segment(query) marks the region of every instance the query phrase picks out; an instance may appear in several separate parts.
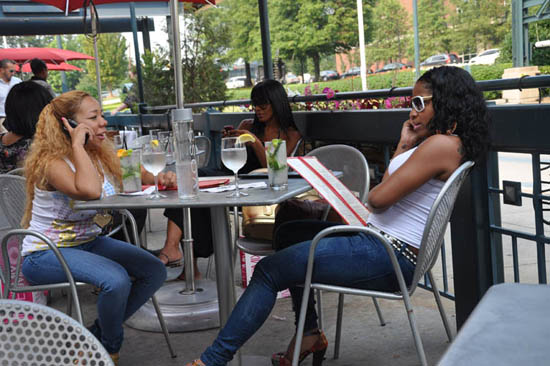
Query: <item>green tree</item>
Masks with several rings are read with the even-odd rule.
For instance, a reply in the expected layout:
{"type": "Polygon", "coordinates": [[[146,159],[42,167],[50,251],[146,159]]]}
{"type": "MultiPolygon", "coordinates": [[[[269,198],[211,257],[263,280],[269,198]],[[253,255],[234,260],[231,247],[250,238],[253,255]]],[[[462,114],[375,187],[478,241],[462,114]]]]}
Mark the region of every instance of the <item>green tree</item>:
{"type": "Polygon", "coordinates": [[[469,53],[490,48],[501,43],[510,31],[510,27],[508,23],[509,15],[511,11],[511,2],[500,0],[451,0],[452,4],[456,7],[456,11],[451,18],[451,22],[454,30],[453,39],[453,49],[457,50],[461,53],[469,53]]]}
{"type": "Polygon", "coordinates": [[[10,36],[5,38],[9,47],[14,48],[40,47],[50,47],[49,44],[54,40],[54,36],[48,35],[43,36],[41,35],[34,36],[10,36]]]}
{"type": "Polygon", "coordinates": [[[399,61],[406,56],[407,50],[407,45],[411,40],[411,30],[408,13],[401,5],[398,0],[379,0],[372,10],[373,14],[374,41],[369,48],[369,59],[379,61],[399,61]]]}
{"type": "MultiPolygon", "coordinates": [[[[531,45],[538,41],[550,39],[550,20],[543,20],[529,24],[529,41],[531,45]]],[[[534,48],[533,46],[531,64],[541,66],[550,65],[550,48],[534,48]]],[[[500,47],[501,52],[497,62],[512,62],[512,37],[510,32],[505,38],[500,47]]]]}
{"type": "MultiPolygon", "coordinates": [[[[97,40],[98,55],[100,62],[100,73],[102,88],[106,88],[111,93],[114,88],[118,87],[121,82],[126,79],[128,70],[128,59],[126,55],[127,48],[125,39],[122,35],[115,33],[104,33],[98,35],[97,40]]],[[[93,55],[93,39],[86,37],[82,45],[86,54],[93,55]]],[[[86,77],[95,81],[95,61],[91,60],[87,62],[87,69],[88,73],[86,77]]]]}
{"type": "MultiPolygon", "coordinates": [[[[420,49],[420,58],[425,59],[431,55],[443,52],[447,53],[451,52],[451,41],[452,37],[451,30],[448,26],[446,19],[447,15],[447,11],[442,1],[438,0],[420,0],[418,8],[419,37],[420,49]]],[[[412,55],[414,44],[411,44],[410,51],[412,55]]]]}
{"type": "MultiPolygon", "coordinates": [[[[262,53],[260,27],[258,13],[258,2],[247,0],[227,0],[219,4],[219,11],[217,15],[217,28],[222,28],[222,33],[216,34],[215,37],[224,37],[230,36],[226,41],[227,49],[219,55],[220,60],[225,63],[231,63],[240,58],[244,59],[247,79],[246,85],[250,87],[252,77],[250,69],[250,62],[261,58],[262,53]]],[[[211,26],[214,27],[216,18],[212,15],[208,15],[211,19],[211,26]]],[[[215,13],[217,9],[209,9],[203,13],[215,13]]]]}
{"type": "Polygon", "coordinates": [[[304,66],[306,57],[313,61],[315,76],[319,78],[321,58],[325,55],[332,55],[336,52],[345,52],[358,44],[356,2],[352,0],[298,0],[294,1],[274,0],[270,4],[270,19],[273,48],[277,50],[282,57],[298,61],[304,66]]]}
{"type": "MultiPolygon", "coordinates": [[[[74,60],[67,62],[84,70],[82,71],[71,71],[65,72],[68,91],[76,89],[81,79],[86,71],[85,70],[87,66],[85,60],[74,60]]],[[[84,53],[81,42],[81,37],[74,35],[61,35],[63,49],[71,50],[84,53]]],[[[56,93],[62,93],[62,81],[61,72],[57,71],[50,71],[49,74],[48,81],[56,93]]],[[[57,47],[57,42],[53,39],[48,46],[51,47],[57,47]]]]}

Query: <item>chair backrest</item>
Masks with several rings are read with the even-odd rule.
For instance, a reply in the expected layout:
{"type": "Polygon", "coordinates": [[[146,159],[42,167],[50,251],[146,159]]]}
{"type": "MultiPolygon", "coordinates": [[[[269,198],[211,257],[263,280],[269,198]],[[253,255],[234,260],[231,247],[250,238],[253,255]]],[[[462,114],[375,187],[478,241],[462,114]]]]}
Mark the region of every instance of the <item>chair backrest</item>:
{"type": "Polygon", "coordinates": [[[98,340],[81,324],[64,313],[46,306],[23,301],[2,299],[0,303],[0,322],[3,329],[0,333],[0,352],[2,360],[15,365],[17,360],[21,364],[92,365],[102,365],[109,366],[114,364],[108,353],[98,340]]]}
{"type": "Polygon", "coordinates": [[[358,192],[360,201],[365,203],[369,191],[370,179],[368,164],[366,159],[360,151],[351,146],[338,144],[340,145],[329,145],[317,148],[308,153],[307,156],[316,156],[322,164],[329,169],[337,171],[343,171],[342,183],[352,191],[358,192]]]}
{"type": "Polygon", "coordinates": [[[4,227],[0,228],[0,239],[3,235],[3,231],[14,229],[20,227],[20,220],[22,219],[25,207],[26,193],[25,182],[25,178],[17,175],[5,174],[0,175],[0,210],[10,226],[7,230],[4,227]]]}
{"type": "Polygon", "coordinates": [[[451,216],[456,199],[461,187],[474,163],[471,161],[467,161],[457,168],[453,174],[448,179],[432,205],[426,223],[422,238],[420,250],[417,258],[417,262],[415,271],[411,286],[409,290],[411,294],[413,292],[418,282],[423,278],[425,273],[431,269],[435,263],[442,244],[447,225],[451,216]]]}
{"type": "Polygon", "coordinates": [[[195,136],[196,154],[197,162],[197,166],[200,168],[204,167],[208,165],[210,159],[211,149],[211,143],[210,139],[206,136],[195,136]]]}
{"type": "Polygon", "coordinates": [[[18,168],[16,168],[7,172],[6,174],[22,176],[24,176],[24,168],[22,167],[18,168]]]}

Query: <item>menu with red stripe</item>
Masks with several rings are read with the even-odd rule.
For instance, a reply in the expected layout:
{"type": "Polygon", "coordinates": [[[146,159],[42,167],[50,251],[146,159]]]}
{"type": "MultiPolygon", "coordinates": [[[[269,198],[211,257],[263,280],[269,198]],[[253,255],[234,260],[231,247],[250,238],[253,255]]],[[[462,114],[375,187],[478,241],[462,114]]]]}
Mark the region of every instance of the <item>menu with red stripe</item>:
{"type": "Polygon", "coordinates": [[[349,225],[361,225],[366,226],[366,219],[369,214],[369,212],[363,204],[332,172],[319,162],[318,158],[311,156],[295,157],[287,158],[287,164],[291,167],[307,181],[339,214],[349,225]]]}

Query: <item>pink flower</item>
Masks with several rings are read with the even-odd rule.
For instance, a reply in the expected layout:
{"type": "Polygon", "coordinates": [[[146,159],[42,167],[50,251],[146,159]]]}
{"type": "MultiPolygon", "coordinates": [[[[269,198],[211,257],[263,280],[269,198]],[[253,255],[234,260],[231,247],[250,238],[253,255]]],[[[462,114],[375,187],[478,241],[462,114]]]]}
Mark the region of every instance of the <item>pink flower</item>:
{"type": "Polygon", "coordinates": [[[325,87],[322,92],[323,93],[325,94],[328,93],[329,90],[331,90],[330,87],[325,87]]]}
{"type": "Polygon", "coordinates": [[[389,98],[385,100],[385,106],[387,109],[391,109],[393,106],[392,104],[393,98],[389,98]]]}
{"type": "Polygon", "coordinates": [[[307,96],[312,95],[311,86],[307,85],[309,86],[306,86],[304,90],[304,94],[307,96]]]}
{"type": "Polygon", "coordinates": [[[335,94],[334,90],[333,90],[329,88],[330,89],[326,92],[327,98],[328,99],[332,99],[335,95],[335,94]]]}
{"type": "Polygon", "coordinates": [[[334,100],[334,105],[335,109],[339,109],[340,106],[340,102],[336,100],[335,102],[334,100]]]}

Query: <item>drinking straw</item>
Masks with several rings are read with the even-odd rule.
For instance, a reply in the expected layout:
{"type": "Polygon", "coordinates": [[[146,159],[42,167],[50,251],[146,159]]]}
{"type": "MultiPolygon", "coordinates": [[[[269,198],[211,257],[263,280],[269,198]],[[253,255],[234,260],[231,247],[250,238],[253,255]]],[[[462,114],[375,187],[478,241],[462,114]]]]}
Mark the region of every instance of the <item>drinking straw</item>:
{"type": "Polygon", "coordinates": [[[125,150],[128,150],[126,139],[127,126],[125,126],[125,129],[123,135],[123,145],[125,150]]]}

